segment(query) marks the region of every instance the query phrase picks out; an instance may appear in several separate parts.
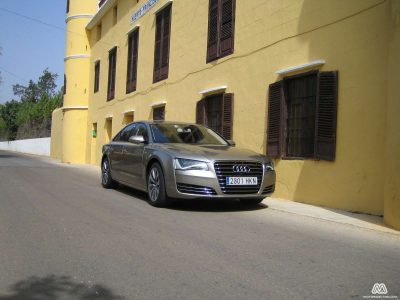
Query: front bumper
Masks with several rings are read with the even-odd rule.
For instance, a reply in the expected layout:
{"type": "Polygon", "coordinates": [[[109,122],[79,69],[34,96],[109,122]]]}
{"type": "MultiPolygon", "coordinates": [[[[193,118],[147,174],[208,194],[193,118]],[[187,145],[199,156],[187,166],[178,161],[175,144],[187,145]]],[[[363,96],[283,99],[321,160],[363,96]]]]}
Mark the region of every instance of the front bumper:
{"type": "Polygon", "coordinates": [[[264,166],[262,169],[262,176],[259,177],[261,182],[257,188],[248,193],[246,192],[239,193],[235,192],[231,192],[224,187],[220,182],[224,180],[220,175],[218,176],[213,164],[209,163],[209,171],[184,171],[174,170],[173,174],[167,178],[166,177],[167,184],[166,184],[168,196],[174,198],[184,198],[188,199],[199,198],[219,198],[224,199],[247,198],[259,198],[266,197],[272,194],[275,188],[276,175],[274,170],[267,170],[264,166]]]}

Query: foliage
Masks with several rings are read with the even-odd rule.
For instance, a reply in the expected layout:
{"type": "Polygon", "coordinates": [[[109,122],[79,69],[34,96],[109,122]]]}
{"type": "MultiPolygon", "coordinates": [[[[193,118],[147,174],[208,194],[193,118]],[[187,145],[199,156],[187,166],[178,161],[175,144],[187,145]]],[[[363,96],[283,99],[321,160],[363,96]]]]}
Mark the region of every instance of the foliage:
{"type": "Polygon", "coordinates": [[[63,96],[61,91],[56,92],[56,86],[55,81],[58,75],[50,72],[46,69],[37,82],[30,80],[28,86],[23,86],[18,84],[13,86],[13,90],[15,95],[20,97],[20,101],[12,100],[7,102],[3,105],[0,105],[0,138],[5,136],[5,130],[9,140],[13,140],[17,138],[17,132],[19,137],[28,137],[32,138],[37,137],[32,135],[44,135],[39,133],[42,128],[46,129],[51,122],[51,115],[53,110],[62,106],[62,102],[63,96]],[[31,131],[31,133],[27,132],[20,131],[31,131]]]}
{"type": "Polygon", "coordinates": [[[57,74],[49,72],[48,69],[44,69],[43,73],[39,78],[38,83],[31,80],[29,81],[28,86],[24,86],[19,84],[13,85],[13,91],[14,95],[19,96],[22,102],[31,102],[36,103],[41,99],[46,96],[55,96],[56,83],[55,82],[58,76],[57,74]]]}
{"type": "Polygon", "coordinates": [[[38,102],[34,103],[35,102],[22,102],[16,115],[16,122],[18,126],[19,126],[29,121],[43,122],[47,118],[51,116],[53,110],[61,106],[62,104],[62,94],[63,93],[59,92],[53,96],[43,95],[38,102]]]}
{"type": "Polygon", "coordinates": [[[9,139],[8,138],[8,133],[5,121],[4,120],[2,117],[2,112],[3,106],[4,105],[0,104],[0,141],[9,139]]]}
{"type": "MultiPolygon", "coordinates": [[[[0,85],[2,82],[1,71],[0,74],[0,85]]],[[[0,55],[2,55],[2,49],[0,46],[0,55]]]]}
{"type": "Polygon", "coordinates": [[[4,104],[1,110],[1,116],[5,123],[8,132],[8,136],[10,140],[14,140],[15,139],[18,128],[18,127],[16,119],[21,103],[17,101],[13,100],[9,101],[4,104]]]}

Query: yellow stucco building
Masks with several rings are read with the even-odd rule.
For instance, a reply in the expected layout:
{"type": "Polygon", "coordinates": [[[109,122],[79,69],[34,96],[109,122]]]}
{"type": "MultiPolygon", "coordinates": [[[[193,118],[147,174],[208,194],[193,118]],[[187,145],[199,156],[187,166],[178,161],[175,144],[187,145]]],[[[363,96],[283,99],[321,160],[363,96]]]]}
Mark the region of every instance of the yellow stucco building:
{"type": "Polygon", "coordinates": [[[275,197],[335,208],[384,216],[386,223],[400,230],[400,92],[396,85],[400,83],[400,1],[395,0],[175,0],[70,0],[68,4],[65,68],[66,88],[63,107],[53,112],[52,137],[52,156],[71,163],[100,164],[102,146],[126,124],[134,120],[161,119],[204,123],[234,140],[238,146],[274,156],[277,175],[275,197]]]}

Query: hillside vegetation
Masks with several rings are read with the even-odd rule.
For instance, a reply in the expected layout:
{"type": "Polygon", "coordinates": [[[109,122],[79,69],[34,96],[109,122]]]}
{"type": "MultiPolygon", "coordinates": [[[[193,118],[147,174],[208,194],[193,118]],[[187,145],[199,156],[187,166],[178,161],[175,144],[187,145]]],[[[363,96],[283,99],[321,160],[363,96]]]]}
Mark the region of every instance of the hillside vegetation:
{"type": "Polygon", "coordinates": [[[62,90],[55,91],[57,87],[55,82],[58,75],[50,72],[46,69],[36,82],[30,80],[27,86],[18,84],[13,86],[13,94],[19,98],[18,100],[12,100],[0,105],[0,140],[10,140],[34,138],[49,137],[51,133],[51,119],[52,111],[57,108],[62,106],[63,95],[62,90]]]}

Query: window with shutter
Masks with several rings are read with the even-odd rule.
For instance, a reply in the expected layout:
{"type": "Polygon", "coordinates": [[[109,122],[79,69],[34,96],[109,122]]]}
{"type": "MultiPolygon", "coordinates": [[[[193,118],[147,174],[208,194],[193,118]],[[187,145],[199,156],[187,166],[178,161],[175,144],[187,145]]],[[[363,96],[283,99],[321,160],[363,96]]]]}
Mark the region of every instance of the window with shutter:
{"type": "Polygon", "coordinates": [[[209,0],[209,13],[208,28],[207,51],[207,63],[219,58],[232,54],[234,50],[234,39],[235,17],[235,0],[209,0]]]}
{"type": "Polygon", "coordinates": [[[130,93],[136,90],[137,72],[138,50],[139,29],[135,30],[129,34],[128,41],[128,51],[127,72],[126,93],[130,93]]]}
{"type": "Polygon", "coordinates": [[[154,59],[153,84],[154,83],[168,78],[169,64],[170,33],[171,23],[171,11],[172,5],[169,5],[161,11],[157,13],[156,18],[155,46],[154,59]]]}
{"type": "Polygon", "coordinates": [[[163,107],[159,107],[153,108],[153,120],[165,120],[165,106],[161,106],[163,107]]]}
{"type": "Polygon", "coordinates": [[[117,47],[114,47],[109,53],[109,63],[108,82],[107,97],[107,101],[114,99],[115,95],[116,72],[117,54],[117,47]]]}
{"type": "Polygon", "coordinates": [[[233,94],[225,94],[213,95],[199,101],[196,106],[196,123],[199,124],[205,125],[210,128],[217,132],[227,139],[232,139],[233,133],[233,94]]]}
{"type": "Polygon", "coordinates": [[[322,159],[331,161],[335,160],[336,134],[337,104],[338,83],[338,72],[311,72],[290,77],[284,78],[284,80],[269,85],[268,106],[267,153],[270,157],[278,157],[282,155],[286,158],[322,159]]]}
{"type": "Polygon", "coordinates": [[[94,93],[97,93],[99,90],[100,74],[100,61],[98,61],[95,63],[95,67],[94,82],[94,93]]]}

